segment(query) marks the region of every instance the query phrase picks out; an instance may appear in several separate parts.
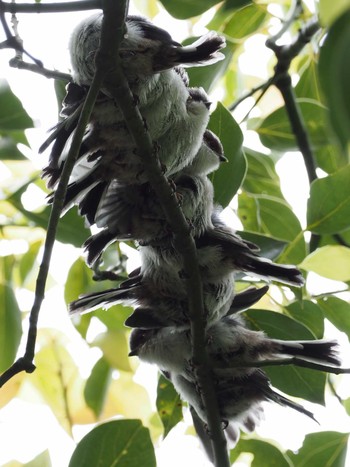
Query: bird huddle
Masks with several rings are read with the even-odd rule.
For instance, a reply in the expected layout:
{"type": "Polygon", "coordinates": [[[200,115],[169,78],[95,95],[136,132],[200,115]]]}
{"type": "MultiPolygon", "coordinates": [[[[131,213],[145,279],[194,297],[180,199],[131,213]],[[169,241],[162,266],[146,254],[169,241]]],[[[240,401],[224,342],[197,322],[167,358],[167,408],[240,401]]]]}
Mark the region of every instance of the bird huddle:
{"type": "MultiPolygon", "coordinates": [[[[261,417],[263,401],[272,401],[289,406],[311,417],[311,413],[273,390],[267,376],[259,367],[259,362],[296,358],[317,363],[339,365],[335,341],[281,341],[269,338],[261,332],[248,329],[240,312],[252,306],[267,292],[268,286],[247,289],[239,293],[234,292],[236,274],[252,275],[265,281],[271,280],[298,287],[303,285],[303,276],[294,266],[276,264],[260,256],[258,247],[242,239],[222,221],[218,207],[213,204],[213,186],[208,177],[225,159],[220,141],[208,128],[210,102],[203,88],[191,88],[183,66],[209,65],[223,58],[219,50],[226,45],[224,39],[211,31],[192,44],[184,47],[174,41],[167,32],[138,16],[129,16],[126,21],[126,32],[119,51],[123,70],[151,137],[155,143],[162,168],[189,223],[196,246],[203,291],[207,344],[221,419],[229,423],[230,437],[237,440],[240,428],[252,432],[261,417]]],[[[89,227],[95,225],[101,230],[84,242],[88,265],[93,266],[112,242],[123,240],[138,241],[142,265],[116,288],[83,296],[70,304],[71,313],[82,312],[119,303],[134,305],[134,311],[125,324],[133,328],[130,339],[130,355],[137,355],[141,360],[156,364],[194,411],[195,416],[205,423],[207,418],[191,359],[191,341],[186,286],[181,258],[174,247],[172,234],[163,211],[149,183],[143,163],[120,110],[106,88],[102,88],[90,118],[67,190],[63,211],[76,204],[89,227]]],[[[70,43],[73,81],[68,85],[62,112],[63,119],[55,128],[41,150],[52,145],[48,166],[42,171],[49,187],[54,189],[59,180],[81,109],[95,70],[94,56],[99,45],[102,14],[97,14],[81,22],[74,30],[70,43]]]]}

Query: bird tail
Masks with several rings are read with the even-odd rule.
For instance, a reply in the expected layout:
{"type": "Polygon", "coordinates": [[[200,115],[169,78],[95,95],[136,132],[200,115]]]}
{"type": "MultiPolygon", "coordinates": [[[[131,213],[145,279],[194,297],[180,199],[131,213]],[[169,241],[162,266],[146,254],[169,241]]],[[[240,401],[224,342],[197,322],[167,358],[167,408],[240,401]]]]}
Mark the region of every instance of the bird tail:
{"type": "Polygon", "coordinates": [[[242,264],[242,269],[247,272],[251,273],[255,275],[262,276],[268,279],[277,281],[288,285],[300,287],[304,285],[304,279],[299,269],[292,265],[286,265],[278,264],[274,263],[267,259],[259,257],[251,256],[250,257],[245,264],[242,264]]]}
{"type": "Polygon", "coordinates": [[[219,50],[225,47],[226,43],[224,37],[220,36],[215,31],[210,31],[201,37],[193,43],[178,49],[179,53],[179,60],[178,64],[182,64],[184,66],[199,66],[203,64],[207,65],[210,64],[215,63],[225,58],[223,54],[219,50]]]}
{"type": "Polygon", "coordinates": [[[251,287],[239,293],[235,294],[234,298],[228,311],[225,316],[227,316],[243,311],[249,308],[257,302],[268,292],[269,286],[265,286],[260,288],[251,287]]]}
{"type": "Polygon", "coordinates": [[[288,341],[273,340],[278,346],[276,350],[280,353],[286,355],[298,357],[305,360],[314,362],[339,366],[341,362],[338,357],[337,348],[337,342],[332,340],[288,341]]]}
{"type": "Polygon", "coordinates": [[[114,241],[116,236],[107,229],[106,229],[96,234],[91,236],[87,239],[83,245],[84,248],[87,253],[87,259],[86,261],[89,267],[93,266],[96,262],[101,256],[103,252],[107,247],[108,245],[114,241]]]}
{"type": "Polygon", "coordinates": [[[90,311],[102,307],[106,308],[120,302],[133,299],[132,293],[128,290],[115,288],[113,289],[109,289],[105,291],[84,295],[69,304],[69,313],[72,314],[85,312],[90,311]]]}
{"type": "Polygon", "coordinates": [[[269,399],[281,405],[289,407],[307,416],[318,423],[312,412],[311,412],[306,409],[301,405],[297,403],[274,391],[272,391],[272,394],[269,394],[269,399]]]}

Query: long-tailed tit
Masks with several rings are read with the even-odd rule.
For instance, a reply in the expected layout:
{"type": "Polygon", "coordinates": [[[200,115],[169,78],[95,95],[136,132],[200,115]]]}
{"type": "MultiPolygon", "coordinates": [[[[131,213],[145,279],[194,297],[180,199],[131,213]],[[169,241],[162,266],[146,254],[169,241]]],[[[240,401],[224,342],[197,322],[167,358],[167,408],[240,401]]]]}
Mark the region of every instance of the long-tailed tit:
{"type": "MultiPolygon", "coordinates": [[[[84,245],[87,255],[87,262],[90,266],[99,258],[105,248],[112,242],[116,240],[136,240],[145,244],[150,242],[161,241],[171,235],[170,226],[155,193],[148,184],[120,186],[116,181],[110,184],[97,208],[94,219],[98,227],[105,227],[102,231],[89,238],[84,245]]],[[[176,191],[183,213],[190,223],[193,236],[200,236],[211,224],[211,217],[213,193],[213,188],[209,179],[205,176],[192,176],[182,175],[173,179],[176,191]]]]}
{"type": "MultiPolygon", "coordinates": [[[[207,328],[207,348],[208,354],[214,368],[215,376],[234,377],[241,374],[243,367],[253,367],[254,363],[265,361],[272,361],[283,358],[290,359],[296,357],[300,360],[324,364],[340,365],[336,352],[337,342],[327,340],[293,341],[286,341],[268,338],[263,332],[247,329],[241,317],[230,315],[219,319],[207,328]]],[[[191,381],[195,380],[191,359],[191,344],[189,330],[179,330],[174,327],[153,329],[133,329],[130,338],[131,355],[138,355],[140,359],[150,363],[156,363],[161,370],[176,373],[180,373],[191,381]]]]}
{"type": "MultiPolygon", "coordinates": [[[[292,408],[313,418],[312,414],[300,405],[271,389],[270,381],[264,371],[256,367],[261,362],[272,362],[277,359],[290,359],[292,364],[294,356],[304,361],[338,366],[340,364],[336,351],[337,344],[333,341],[322,340],[308,341],[284,341],[268,338],[264,333],[247,329],[244,323],[239,317],[225,316],[207,329],[207,349],[209,358],[212,364],[212,375],[222,420],[226,422],[234,421],[253,428],[259,419],[260,405],[262,401],[272,401],[292,408]]],[[[190,331],[167,327],[156,329],[133,329],[130,338],[130,356],[137,355],[143,361],[157,365],[161,371],[166,373],[183,399],[189,403],[203,421],[207,422],[206,412],[202,400],[201,394],[196,381],[195,369],[191,360],[191,352],[190,331]]]]}
{"type": "MultiPolygon", "coordinates": [[[[126,31],[119,52],[125,75],[130,83],[138,82],[158,72],[176,67],[177,65],[196,66],[214,63],[225,57],[218,51],[225,46],[225,39],[214,32],[210,32],[192,44],[184,47],[172,39],[168,32],[156,26],[146,19],[139,16],[128,16],[125,23],[126,31]]],[[[97,13],[81,21],[75,28],[71,37],[69,46],[71,57],[73,80],[81,85],[90,85],[95,71],[95,55],[99,47],[103,13],[97,13]]]]}
{"type": "MultiPolygon", "coordinates": [[[[145,329],[156,328],[171,326],[175,326],[179,329],[189,327],[189,319],[188,314],[183,309],[183,305],[176,314],[174,307],[180,305],[179,300],[176,304],[175,300],[171,303],[172,307],[167,306],[160,308],[156,300],[143,300],[144,306],[137,307],[131,315],[125,320],[125,325],[132,327],[145,329]],[[172,310],[171,314],[168,310],[172,310]]],[[[265,286],[260,288],[251,287],[241,292],[234,294],[227,311],[226,316],[246,310],[258,302],[267,291],[269,287],[265,286]]]]}

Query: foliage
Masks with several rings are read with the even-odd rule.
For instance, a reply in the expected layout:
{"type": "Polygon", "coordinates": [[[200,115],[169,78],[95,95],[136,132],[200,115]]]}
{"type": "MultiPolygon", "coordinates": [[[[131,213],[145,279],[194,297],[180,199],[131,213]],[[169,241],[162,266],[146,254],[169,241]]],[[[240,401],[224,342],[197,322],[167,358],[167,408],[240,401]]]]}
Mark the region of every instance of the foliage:
{"type": "MultiPolygon", "coordinates": [[[[283,0],[274,2],[241,0],[161,0],[163,7],[176,18],[187,21],[189,30],[201,20],[201,15],[213,7],[209,27],[225,34],[228,45],[224,62],[213,67],[190,70],[191,85],[200,84],[212,93],[219,92],[221,101],[211,115],[209,127],[221,138],[228,162],[212,175],[216,202],[231,211],[235,205],[243,228],[241,235],[261,246],[262,254],[280,262],[297,264],[305,271],[306,285],[301,292],[273,285],[268,297],[244,315],[253,328],[264,330],[270,337],[291,340],[321,338],[329,322],[350,339],[350,305],[347,300],[350,280],[350,196],[349,139],[350,105],[348,87],[350,72],[348,57],[350,42],[348,3],[336,10],[327,0],[317,1],[323,27],[291,62],[295,96],[309,136],[319,178],[310,183],[310,198],[301,200],[306,211],[306,220],[295,215],[294,199],[284,197],[284,181],[278,177],[278,164],[284,161],[287,150],[297,157],[298,146],[282,99],[274,86],[263,88],[264,76],[272,77],[276,59],[269,54],[258,71],[259,77],[243,72],[240,66],[249,42],[267,40],[271,26],[286,16],[293,1],[283,0]],[[312,289],[312,273],[337,282],[325,282],[322,291],[312,289]],[[237,99],[256,86],[258,90],[236,107],[237,99]],[[240,121],[250,104],[255,109],[240,121]],[[335,288],[344,293],[334,295],[335,288]]],[[[165,378],[159,379],[156,415],[145,389],[132,380],[138,365],[128,357],[127,339],[129,331],[123,324],[130,311],[127,307],[116,306],[106,311],[99,310],[64,321],[66,330],[42,327],[39,331],[39,346],[36,358],[37,371],[32,375],[20,375],[0,391],[0,407],[4,406],[16,396],[25,398],[34,391],[51,410],[62,427],[71,435],[75,425],[102,422],[79,442],[69,466],[112,465],[111,459],[119,458],[113,465],[156,465],[151,442],[166,436],[181,419],[181,402],[165,378]],[[79,370],[79,356],[68,352],[77,339],[89,360],[87,376],[79,370]],[[109,442],[109,450],[95,449],[101,442],[109,442]],[[118,415],[124,416],[122,420],[109,420],[118,415]]],[[[45,203],[34,209],[26,208],[23,196],[35,188],[43,200],[47,191],[34,166],[21,151],[28,142],[24,131],[34,125],[32,120],[5,80],[0,81],[0,163],[10,176],[3,178],[0,203],[0,256],[1,338],[0,366],[2,371],[14,360],[22,334],[21,317],[26,325],[28,307],[21,305],[19,298],[22,291],[32,294],[49,213],[45,203]],[[15,251],[18,240],[25,242],[24,250],[15,251]]],[[[253,453],[252,466],[345,465],[347,434],[334,432],[309,433],[297,454],[261,440],[243,437],[231,454],[232,463],[243,453],[253,453]]],[[[267,371],[274,386],[285,393],[324,405],[328,381],[327,375],[304,368],[272,367],[267,371]]],[[[78,251],[74,250],[72,258],[67,258],[69,269],[64,292],[67,303],[79,294],[106,289],[111,283],[93,281],[91,272],[78,251]]],[[[79,216],[72,210],[62,218],[57,238],[59,242],[79,248],[89,234],[79,216]]],[[[126,274],[123,248],[114,246],[107,251],[104,264],[118,264],[122,276],[126,274]]],[[[290,25],[290,37],[296,37],[299,29],[313,16],[306,3],[300,2],[303,8],[290,25]]],[[[152,16],[159,10],[160,4],[154,0],[147,2],[135,2],[145,15],[152,16]]],[[[299,192],[299,173],[290,173],[287,181],[299,192]]],[[[50,465],[49,455],[44,451],[35,465],[50,465]]],[[[50,277],[48,293],[57,285],[55,277],[50,277]]],[[[250,281],[243,277],[236,285],[241,289],[250,281]]],[[[337,391],[337,381],[332,378],[332,390],[337,391]]],[[[339,397],[338,403],[350,404],[339,397]]],[[[65,313],[57,309],[50,313],[65,313]]],[[[282,37],[285,44],[291,39],[282,37]]]]}

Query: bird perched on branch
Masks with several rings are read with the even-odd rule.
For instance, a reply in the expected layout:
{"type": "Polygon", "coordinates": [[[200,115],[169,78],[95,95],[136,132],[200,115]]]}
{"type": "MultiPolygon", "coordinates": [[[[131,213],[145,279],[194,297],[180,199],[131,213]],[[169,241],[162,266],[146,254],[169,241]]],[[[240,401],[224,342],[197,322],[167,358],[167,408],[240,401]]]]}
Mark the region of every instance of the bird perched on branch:
{"type": "MultiPolygon", "coordinates": [[[[261,402],[269,401],[290,407],[314,419],[313,414],[300,405],[273,390],[266,374],[259,366],[259,362],[272,362],[283,358],[297,364],[296,356],[300,361],[313,362],[316,369],[318,364],[339,366],[340,362],[337,355],[337,345],[335,341],[324,340],[306,341],[285,341],[268,338],[263,332],[248,330],[241,317],[225,315],[207,328],[207,340],[206,347],[211,364],[214,386],[218,402],[221,419],[226,425],[230,422],[253,429],[261,416],[261,402]]],[[[133,329],[130,339],[130,356],[136,355],[143,361],[157,365],[161,371],[167,375],[182,398],[190,404],[203,422],[207,423],[207,414],[196,379],[196,370],[192,359],[192,348],[189,330],[180,330],[174,326],[155,329],[133,329]]]]}
{"type": "MultiPolygon", "coordinates": [[[[162,71],[174,68],[179,65],[194,66],[208,65],[224,58],[223,54],[218,51],[226,45],[223,37],[212,31],[208,33],[190,45],[184,47],[172,39],[168,32],[156,26],[144,17],[131,15],[126,18],[124,39],[121,44],[119,51],[123,69],[131,87],[162,71]]],[[[75,28],[71,37],[69,47],[71,56],[73,80],[80,85],[90,85],[95,71],[95,62],[94,58],[99,46],[102,21],[103,17],[102,13],[97,13],[81,21],[75,28]]]]}

